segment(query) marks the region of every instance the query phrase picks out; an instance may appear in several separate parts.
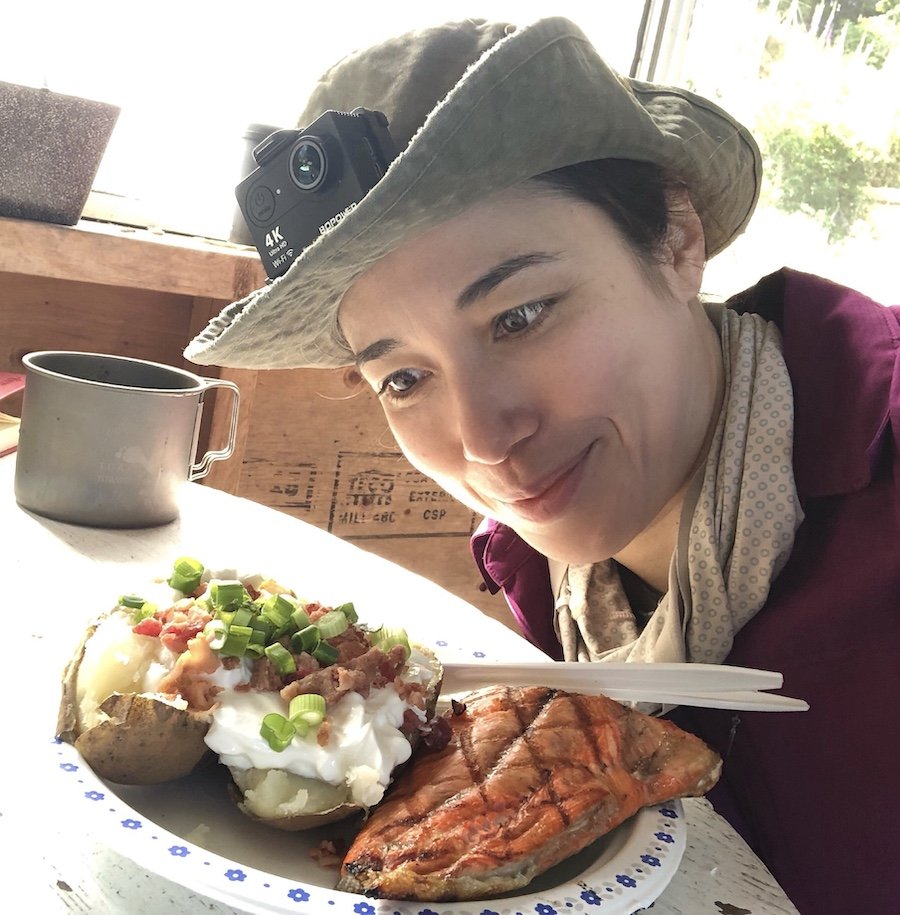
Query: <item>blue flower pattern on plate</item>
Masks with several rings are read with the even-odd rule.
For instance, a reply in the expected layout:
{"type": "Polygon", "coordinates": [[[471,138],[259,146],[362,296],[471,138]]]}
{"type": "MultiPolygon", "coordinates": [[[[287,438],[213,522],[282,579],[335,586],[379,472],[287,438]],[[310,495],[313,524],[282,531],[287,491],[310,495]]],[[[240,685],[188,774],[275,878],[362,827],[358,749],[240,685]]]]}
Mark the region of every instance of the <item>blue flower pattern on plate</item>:
{"type": "Polygon", "coordinates": [[[290,890],[287,895],[293,902],[307,902],[310,898],[310,893],[301,887],[297,887],[290,890]]]}

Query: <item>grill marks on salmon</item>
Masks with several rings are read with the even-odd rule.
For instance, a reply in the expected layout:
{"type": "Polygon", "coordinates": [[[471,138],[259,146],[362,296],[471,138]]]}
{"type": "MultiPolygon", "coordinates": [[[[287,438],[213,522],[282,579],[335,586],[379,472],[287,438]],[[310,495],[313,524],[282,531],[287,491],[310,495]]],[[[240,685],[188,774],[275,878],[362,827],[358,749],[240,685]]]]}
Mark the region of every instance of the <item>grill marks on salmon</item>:
{"type": "Polygon", "coordinates": [[[446,712],[452,738],[443,750],[420,753],[361,829],[344,860],[338,888],[375,897],[429,901],[478,899],[521,888],[541,873],[590,844],[648,805],[706,793],[718,779],[722,760],[700,740],[665,720],[652,718],[602,696],[585,696],[543,687],[490,687],[467,696],[463,713],[446,712]]]}

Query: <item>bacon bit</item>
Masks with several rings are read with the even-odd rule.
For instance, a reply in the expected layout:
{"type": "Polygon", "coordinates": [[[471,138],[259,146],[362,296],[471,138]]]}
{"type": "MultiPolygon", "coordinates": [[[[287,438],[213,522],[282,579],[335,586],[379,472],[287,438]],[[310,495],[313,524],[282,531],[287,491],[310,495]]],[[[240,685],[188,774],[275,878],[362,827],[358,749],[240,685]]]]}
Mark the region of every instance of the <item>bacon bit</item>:
{"type": "Polygon", "coordinates": [[[421,720],[414,710],[407,708],[404,713],[400,728],[401,732],[407,739],[411,739],[418,731],[423,730],[423,724],[421,720]]]}
{"type": "MultiPolygon", "coordinates": [[[[383,686],[389,681],[385,679],[383,667],[386,661],[385,653],[373,646],[365,654],[348,661],[344,666],[334,665],[323,668],[303,678],[288,683],[281,691],[282,698],[288,703],[296,695],[312,693],[322,695],[329,709],[345,694],[354,690],[367,697],[371,688],[383,686]]],[[[393,681],[397,670],[405,664],[405,653],[402,646],[393,646],[400,651],[391,650],[390,657],[393,681]]]]}
{"type": "Polygon", "coordinates": [[[201,711],[209,711],[216,703],[218,695],[223,689],[205,678],[184,681],[180,688],[181,697],[187,702],[190,709],[201,711]]]}
{"type": "Polygon", "coordinates": [[[186,608],[174,607],[160,613],[155,614],[156,619],[162,621],[162,627],[159,638],[163,645],[174,653],[181,654],[187,649],[188,642],[198,636],[212,617],[209,612],[193,604],[186,608]]]}
{"type": "Polygon", "coordinates": [[[397,678],[393,682],[394,687],[400,698],[404,700],[407,704],[415,707],[421,710],[425,710],[426,706],[425,695],[425,685],[418,681],[406,681],[401,678],[397,678]]]}
{"type": "Polygon", "coordinates": [[[159,637],[162,630],[162,622],[154,617],[147,617],[134,626],[131,630],[136,634],[154,637],[159,637]]]}
{"type": "Polygon", "coordinates": [[[304,609],[312,622],[314,622],[331,610],[332,608],[325,606],[318,602],[310,602],[304,609]]]}
{"type": "Polygon", "coordinates": [[[189,641],[186,650],[179,655],[171,671],[160,681],[159,691],[168,695],[179,695],[187,701],[190,708],[205,711],[211,708],[220,689],[209,681],[205,676],[214,672],[219,666],[218,656],[212,651],[206,638],[194,638],[189,641]]]}
{"type": "Polygon", "coordinates": [[[262,656],[254,661],[249,687],[254,691],[267,692],[277,692],[282,689],[284,681],[282,676],[275,668],[267,656],[262,656]]]}
{"type": "Polygon", "coordinates": [[[327,868],[339,868],[347,851],[347,842],[337,839],[325,839],[319,845],[314,847],[309,850],[309,855],[311,859],[321,866],[327,868]]]}
{"type": "Polygon", "coordinates": [[[325,718],[318,727],[316,734],[316,737],[318,745],[324,747],[328,744],[330,736],[330,729],[331,727],[329,719],[325,718]]]}
{"type": "Polygon", "coordinates": [[[344,632],[328,640],[338,651],[338,658],[335,664],[343,664],[366,653],[371,647],[365,632],[358,627],[351,624],[344,632]]]}
{"type": "Polygon", "coordinates": [[[452,733],[448,720],[443,717],[439,717],[432,720],[430,727],[422,732],[422,741],[424,745],[428,750],[437,751],[444,749],[450,741],[452,733]]]}
{"type": "Polygon", "coordinates": [[[302,679],[320,669],[321,665],[312,655],[307,652],[301,652],[293,655],[297,666],[297,670],[294,679],[302,679]]]}

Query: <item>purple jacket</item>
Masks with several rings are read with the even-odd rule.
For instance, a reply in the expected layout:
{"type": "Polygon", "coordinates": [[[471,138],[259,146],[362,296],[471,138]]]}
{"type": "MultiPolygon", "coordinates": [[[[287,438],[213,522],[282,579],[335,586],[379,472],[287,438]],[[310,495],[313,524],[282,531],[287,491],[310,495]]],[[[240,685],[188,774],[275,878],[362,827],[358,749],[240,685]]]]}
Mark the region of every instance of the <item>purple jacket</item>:
{"type": "MultiPolygon", "coordinates": [[[[738,634],[726,663],[783,672],[785,694],[807,699],[811,709],[804,713],[736,713],[719,710],[679,708],[670,717],[714,746],[724,757],[723,777],[709,797],[766,863],[803,915],[838,915],[900,911],[900,306],[884,307],[858,293],[813,276],[784,269],[728,302],[737,311],[758,313],[780,326],[795,399],[794,471],[805,516],[787,564],[774,583],[765,607],[738,634]]],[[[552,604],[546,560],[508,529],[488,520],[473,537],[472,549],[490,591],[503,589],[524,634],[553,658],[562,657],[551,623],[552,604]]]]}

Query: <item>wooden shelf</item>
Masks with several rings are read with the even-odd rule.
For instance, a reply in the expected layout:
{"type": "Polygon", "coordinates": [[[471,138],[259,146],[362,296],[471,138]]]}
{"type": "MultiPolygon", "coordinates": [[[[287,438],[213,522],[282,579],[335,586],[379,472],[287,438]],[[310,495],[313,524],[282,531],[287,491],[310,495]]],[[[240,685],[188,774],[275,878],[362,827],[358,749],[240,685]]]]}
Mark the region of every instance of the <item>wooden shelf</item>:
{"type": "Polygon", "coordinates": [[[148,290],[231,301],[237,292],[243,294],[264,284],[266,278],[256,251],[243,246],[96,222],[83,221],[72,227],[0,217],[0,272],[134,289],[148,290]]]}

